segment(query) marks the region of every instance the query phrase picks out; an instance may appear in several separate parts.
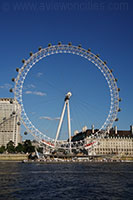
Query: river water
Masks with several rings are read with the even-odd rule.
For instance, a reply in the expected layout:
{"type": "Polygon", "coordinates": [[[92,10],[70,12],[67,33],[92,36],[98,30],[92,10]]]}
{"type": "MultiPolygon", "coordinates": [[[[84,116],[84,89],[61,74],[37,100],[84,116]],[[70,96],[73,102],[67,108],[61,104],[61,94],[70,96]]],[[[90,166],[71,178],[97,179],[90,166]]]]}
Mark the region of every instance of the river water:
{"type": "Polygon", "coordinates": [[[44,200],[42,199],[51,200],[101,200],[133,200],[133,163],[70,163],[52,164],[30,163],[8,162],[0,162],[0,200],[44,200]]]}

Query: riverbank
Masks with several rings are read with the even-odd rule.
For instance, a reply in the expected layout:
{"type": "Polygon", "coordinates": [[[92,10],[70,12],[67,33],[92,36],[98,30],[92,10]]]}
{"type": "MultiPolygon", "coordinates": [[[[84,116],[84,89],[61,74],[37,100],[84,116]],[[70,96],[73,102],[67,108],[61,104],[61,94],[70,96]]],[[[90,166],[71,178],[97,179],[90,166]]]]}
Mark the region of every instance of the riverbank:
{"type": "Polygon", "coordinates": [[[133,159],[109,159],[105,158],[97,159],[91,159],[87,158],[83,159],[84,158],[67,159],[55,158],[50,159],[42,158],[44,159],[28,160],[24,160],[21,162],[26,163],[39,163],[50,164],[54,164],[59,163],[57,164],[63,163],[67,163],[65,164],[70,163],[109,163],[120,162],[118,163],[123,162],[132,162],[133,164],[133,159]]]}
{"type": "Polygon", "coordinates": [[[20,161],[27,160],[28,162],[28,154],[0,154],[0,161],[20,161]]]}
{"type": "Polygon", "coordinates": [[[111,157],[101,156],[92,156],[86,157],[88,156],[82,157],[66,157],[62,158],[60,157],[56,158],[52,157],[53,158],[47,157],[49,158],[44,158],[33,160],[29,160],[28,157],[30,155],[26,154],[0,154],[0,161],[10,161],[15,162],[15,161],[27,163],[32,163],[30,162],[39,163],[71,163],[88,162],[133,162],[133,156],[124,156],[120,157],[115,156],[111,157]]]}

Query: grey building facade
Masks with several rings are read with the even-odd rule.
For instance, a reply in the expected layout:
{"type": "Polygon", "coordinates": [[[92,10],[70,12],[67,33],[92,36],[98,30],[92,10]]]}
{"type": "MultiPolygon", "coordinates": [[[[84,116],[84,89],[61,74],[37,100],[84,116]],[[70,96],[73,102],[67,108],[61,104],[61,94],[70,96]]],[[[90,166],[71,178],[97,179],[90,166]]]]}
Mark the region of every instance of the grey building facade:
{"type": "Polygon", "coordinates": [[[20,106],[16,103],[15,103],[14,99],[10,98],[0,98],[0,146],[4,145],[5,147],[9,141],[12,140],[16,146],[21,142],[20,127],[20,119],[21,111],[20,106]]]}

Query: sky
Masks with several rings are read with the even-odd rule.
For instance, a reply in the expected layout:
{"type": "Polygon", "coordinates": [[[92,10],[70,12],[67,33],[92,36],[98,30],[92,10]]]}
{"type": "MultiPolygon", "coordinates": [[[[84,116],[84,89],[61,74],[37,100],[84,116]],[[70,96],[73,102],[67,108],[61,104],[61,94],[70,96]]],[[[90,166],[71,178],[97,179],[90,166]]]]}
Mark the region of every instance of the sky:
{"type": "MultiPolygon", "coordinates": [[[[57,44],[60,40],[64,45],[71,41],[73,45],[82,44],[82,47],[86,49],[90,48],[96,54],[100,54],[100,58],[107,61],[108,67],[113,70],[113,74],[118,80],[118,86],[120,89],[120,96],[123,100],[120,104],[121,111],[118,115],[119,121],[114,123],[120,130],[128,130],[133,123],[133,93],[132,78],[133,70],[132,63],[133,41],[133,2],[129,0],[71,0],[31,0],[27,1],[23,0],[16,0],[8,1],[0,0],[0,98],[5,97],[13,97],[9,90],[13,85],[11,78],[17,76],[16,67],[22,68],[22,59],[28,59],[30,52],[38,52],[38,46],[47,47],[48,43],[57,44]]],[[[82,129],[83,126],[90,128],[93,123],[96,128],[100,128],[108,115],[110,104],[110,99],[108,86],[103,76],[98,69],[86,60],[78,56],[62,54],[60,55],[52,55],[42,60],[33,67],[28,74],[25,81],[23,89],[23,102],[26,113],[35,126],[52,137],[55,137],[57,127],[63,106],[65,94],[71,90],[72,96],[70,100],[70,104],[72,131],[82,129]]],[[[67,115],[65,115],[62,131],[62,138],[65,137],[67,130],[67,115]]],[[[24,126],[21,130],[24,139],[24,126]]]]}

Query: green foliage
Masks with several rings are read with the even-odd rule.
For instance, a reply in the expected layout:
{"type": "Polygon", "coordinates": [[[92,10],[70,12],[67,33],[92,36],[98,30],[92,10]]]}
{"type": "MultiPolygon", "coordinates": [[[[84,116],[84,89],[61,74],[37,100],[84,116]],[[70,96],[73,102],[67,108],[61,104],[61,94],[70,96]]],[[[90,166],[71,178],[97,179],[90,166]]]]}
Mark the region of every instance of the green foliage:
{"type": "Polygon", "coordinates": [[[31,153],[35,152],[35,148],[36,147],[32,146],[32,144],[30,140],[26,140],[23,144],[19,143],[18,144],[15,148],[15,146],[13,142],[11,141],[10,140],[7,144],[7,145],[6,149],[5,146],[1,146],[0,149],[0,153],[4,153],[6,151],[9,153],[31,153]]]}
{"type": "Polygon", "coordinates": [[[23,144],[18,143],[18,145],[15,149],[17,153],[23,153],[24,152],[24,148],[23,144]]]}
{"type": "Polygon", "coordinates": [[[27,140],[25,141],[23,147],[24,145],[24,153],[28,153],[26,152],[30,153],[35,152],[35,147],[33,146],[32,145],[30,140],[27,140]]]}
{"type": "Polygon", "coordinates": [[[15,142],[9,141],[7,145],[7,148],[6,149],[8,153],[15,153],[15,148],[14,143],[15,142]]]}
{"type": "Polygon", "coordinates": [[[6,150],[5,146],[1,146],[0,148],[0,152],[1,154],[5,152],[6,150]]]}

